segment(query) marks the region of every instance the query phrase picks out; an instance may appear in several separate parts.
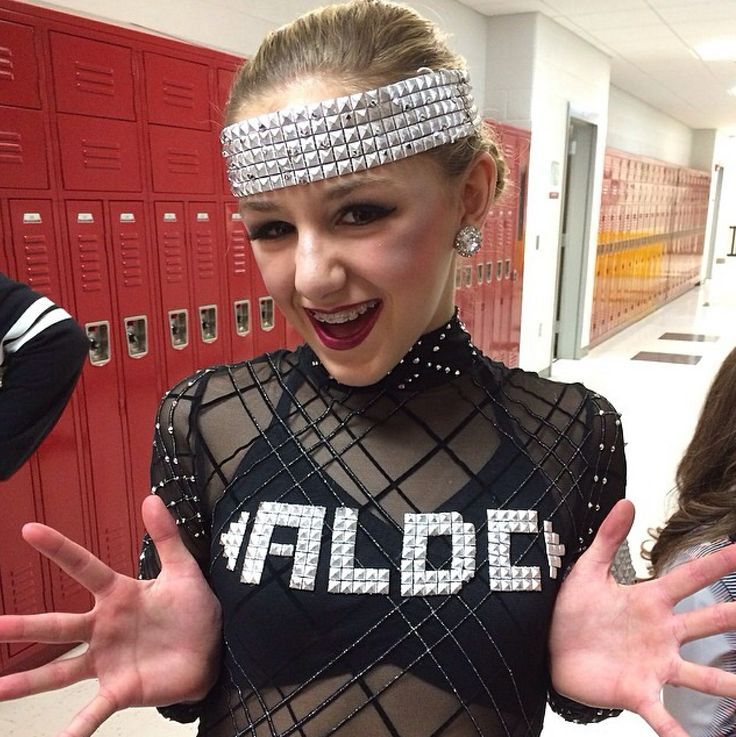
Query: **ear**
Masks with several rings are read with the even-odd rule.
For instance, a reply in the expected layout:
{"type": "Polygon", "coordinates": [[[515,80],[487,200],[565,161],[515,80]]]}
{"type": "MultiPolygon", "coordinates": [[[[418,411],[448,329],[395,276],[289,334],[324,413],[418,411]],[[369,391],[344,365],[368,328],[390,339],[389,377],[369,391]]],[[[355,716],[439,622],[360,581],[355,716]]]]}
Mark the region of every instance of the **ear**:
{"type": "Polygon", "coordinates": [[[466,171],[462,176],[460,196],[461,200],[461,216],[463,225],[473,225],[479,228],[483,226],[494,197],[497,177],[497,168],[491,155],[487,152],[479,152],[472,161],[466,171]]]}

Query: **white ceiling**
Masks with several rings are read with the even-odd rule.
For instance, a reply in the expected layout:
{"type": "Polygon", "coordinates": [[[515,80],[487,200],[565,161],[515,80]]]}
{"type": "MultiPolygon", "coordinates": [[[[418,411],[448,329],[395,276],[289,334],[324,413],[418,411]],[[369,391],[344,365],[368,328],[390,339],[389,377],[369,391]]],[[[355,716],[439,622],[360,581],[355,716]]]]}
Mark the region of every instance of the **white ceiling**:
{"type": "Polygon", "coordinates": [[[600,49],[612,58],[612,83],[693,128],[722,128],[736,133],[736,97],[727,91],[736,87],[736,0],[458,0],[464,4],[488,16],[529,12],[543,13],[600,49]],[[711,41],[726,43],[727,60],[711,61],[703,58],[701,44],[711,41]]]}

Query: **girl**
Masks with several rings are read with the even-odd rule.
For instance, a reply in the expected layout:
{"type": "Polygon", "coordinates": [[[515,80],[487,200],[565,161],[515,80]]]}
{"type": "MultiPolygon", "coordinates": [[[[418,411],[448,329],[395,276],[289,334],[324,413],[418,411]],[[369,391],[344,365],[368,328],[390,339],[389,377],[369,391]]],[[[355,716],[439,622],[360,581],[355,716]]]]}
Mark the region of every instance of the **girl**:
{"type": "Polygon", "coordinates": [[[88,737],[109,714],[132,703],[162,706],[176,720],[199,720],[199,735],[499,736],[540,734],[547,699],[572,720],[596,721],[623,707],[639,712],[664,737],[685,735],[658,701],[662,683],[684,684],[718,693],[736,693],[736,679],[711,669],[687,666],[678,658],[681,639],[732,626],[711,612],[675,617],[673,603],[693,590],[693,580],[719,576],[736,565],[735,553],[727,549],[649,584],[619,586],[608,573],[633,513],[623,497],[624,463],[620,419],[608,402],[579,385],[561,385],[491,361],[477,352],[453,307],[454,260],[476,252],[488,206],[503,188],[504,164],[480,125],[462,60],[450,52],[432,25],[404,7],[373,0],[360,0],[309,14],[270,35],[234,83],[222,138],[229,176],[267,288],[307,344],[294,352],[278,351],[244,363],[202,370],[166,394],[156,424],[152,496],[142,510],[150,535],[144,545],[139,583],[117,575],[76,545],[38,524],[25,528],[26,539],[95,593],[96,607],[86,615],[48,615],[0,620],[0,638],[88,642],[89,650],[77,658],[0,681],[0,694],[10,698],[96,675],[100,692],[63,733],[68,737],[88,737]]]}

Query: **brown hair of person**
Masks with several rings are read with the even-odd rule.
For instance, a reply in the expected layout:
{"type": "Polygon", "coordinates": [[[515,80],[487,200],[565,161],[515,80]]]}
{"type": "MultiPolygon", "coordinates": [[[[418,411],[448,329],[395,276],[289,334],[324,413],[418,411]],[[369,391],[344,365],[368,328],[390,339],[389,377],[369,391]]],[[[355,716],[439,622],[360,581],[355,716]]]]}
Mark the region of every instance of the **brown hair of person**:
{"type": "MultiPolygon", "coordinates": [[[[418,75],[420,69],[467,68],[464,59],[450,50],[436,25],[409,8],[383,0],[354,0],[347,3],[324,7],[306,14],[267,35],[253,58],[245,62],[233,82],[225,114],[226,124],[238,122],[242,108],[262,95],[285,88],[299,79],[312,77],[330,79],[344,83],[349,93],[370,89],[418,75]]],[[[506,168],[498,146],[490,131],[483,125],[483,130],[475,135],[425,153],[434,157],[450,177],[461,174],[479,151],[488,151],[497,167],[496,198],[503,192],[506,168]]]]}
{"type": "Polygon", "coordinates": [[[672,561],[678,552],[696,543],[713,541],[736,534],[736,348],[725,359],[714,379],[707,395],[693,436],[679,464],[676,475],[676,486],[678,494],[678,507],[663,528],[650,532],[656,541],[650,551],[642,549],[643,558],[650,560],[652,572],[658,576],[667,562],[672,561]]]}

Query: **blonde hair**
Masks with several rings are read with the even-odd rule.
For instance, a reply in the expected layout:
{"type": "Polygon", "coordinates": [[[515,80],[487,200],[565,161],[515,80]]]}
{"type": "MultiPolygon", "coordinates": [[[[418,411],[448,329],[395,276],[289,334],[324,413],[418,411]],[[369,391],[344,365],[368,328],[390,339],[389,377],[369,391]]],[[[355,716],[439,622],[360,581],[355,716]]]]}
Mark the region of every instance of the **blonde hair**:
{"type": "MultiPolygon", "coordinates": [[[[345,84],[347,93],[366,90],[415,76],[422,67],[436,70],[453,68],[466,69],[465,59],[450,50],[437,26],[410,9],[384,0],[354,0],[347,3],[317,9],[270,33],[261,44],[255,56],[244,64],[233,82],[226,110],[226,124],[237,122],[242,107],[263,94],[284,89],[301,78],[316,77],[335,79],[345,84]]],[[[496,198],[503,192],[506,167],[496,141],[486,125],[477,134],[425,153],[435,158],[446,173],[452,177],[462,174],[479,151],[488,151],[497,167],[496,198]]]]}

